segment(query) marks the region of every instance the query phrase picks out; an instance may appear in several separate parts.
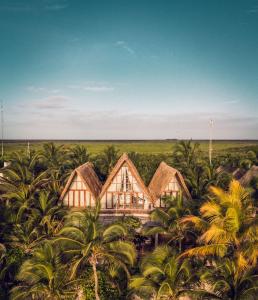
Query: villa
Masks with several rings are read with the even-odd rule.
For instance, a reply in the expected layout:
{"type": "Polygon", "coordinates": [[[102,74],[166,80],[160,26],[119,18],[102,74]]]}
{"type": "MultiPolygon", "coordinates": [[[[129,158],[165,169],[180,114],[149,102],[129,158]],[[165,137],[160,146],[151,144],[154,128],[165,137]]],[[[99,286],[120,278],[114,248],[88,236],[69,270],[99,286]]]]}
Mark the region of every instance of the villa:
{"type": "Polygon", "coordinates": [[[101,207],[100,217],[106,222],[112,221],[114,217],[126,215],[132,215],[138,217],[144,223],[149,221],[150,212],[156,207],[165,207],[163,200],[165,196],[177,196],[180,192],[186,200],[191,198],[183,178],[179,171],[169,166],[165,162],[161,162],[152,179],[148,187],[146,187],[136,168],[133,163],[129,158],[127,154],[123,154],[118,161],[109,175],[105,183],[102,185],[93,167],[92,163],[88,162],[79,167],[72,172],[64,189],[61,195],[60,200],[63,205],[73,208],[77,208],[94,207],[97,199],[100,199],[101,207]]]}

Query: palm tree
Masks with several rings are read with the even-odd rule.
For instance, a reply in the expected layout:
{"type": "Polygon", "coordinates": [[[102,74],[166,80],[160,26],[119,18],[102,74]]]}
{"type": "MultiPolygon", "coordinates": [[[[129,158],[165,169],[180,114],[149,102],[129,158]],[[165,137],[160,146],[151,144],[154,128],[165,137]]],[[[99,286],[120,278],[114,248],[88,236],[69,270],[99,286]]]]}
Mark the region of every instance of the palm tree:
{"type": "Polygon", "coordinates": [[[115,264],[121,268],[129,277],[128,266],[133,266],[135,259],[135,252],[133,244],[127,241],[122,240],[127,234],[125,227],[119,224],[112,224],[106,228],[102,228],[98,220],[100,205],[98,200],[96,209],[73,212],[68,216],[67,222],[54,241],[63,247],[63,252],[67,259],[71,264],[71,279],[86,268],[90,266],[93,270],[95,286],[95,294],[96,300],[100,300],[98,282],[98,276],[97,269],[111,264],[115,264]]]}
{"type": "Polygon", "coordinates": [[[118,156],[119,150],[117,150],[113,145],[107,147],[103,150],[103,154],[100,157],[100,164],[102,171],[105,175],[109,174],[113,168],[115,164],[118,159],[118,156]]]}
{"type": "Polygon", "coordinates": [[[39,152],[39,156],[43,164],[47,170],[47,175],[48,173],[50,179],[48,188],[57,193],[55,194],[58,195],[65,182],[67,178],[70,174],[71,170],[69,167],[69,162],[67,152],[64,148],[63,144],[58,146],[52,142],[51,143],[47,143],[43,145],[43,149],[39,152]]]}
{"type": "Polygon", "coordinates": [[[35,206],[31,210],[31,215],[32,223],[37,226],[42,235],[49,237],[53,236],[60,228],[61,230],[62,223],[61,221],[65,214],[66,210],[58,204],[58,198],[51,195],[49,191],[40,190],[38,197],[38,201],[36,201],[35,206]]]}
{"type": "Polygon", "coordinates": [[[181,222],[193,226],[201,235],[198,240],[200,246],[188,250],[181,256],[194,256],[201,257],[217,256],[221,257],[228,256],[234,260],[239,269],[243,269],[251,265],[255,266],[257,262],[258,236],[258,229],[256,213],[251,197],[247,190],[242,187],[238,181],[234,180],[230,183],[228,192],[216,187],[210,187],[211,195],[211,199],[202,205],[200,209],[201,218],[193,215],[184,217],[181,222]]]}
{"type": "Polygon", "coordinates": [[[28,299],[38,300],[43,299],[54,300],[65,299],[69,299],[76,294],[74,286],[77,281],[69,281],[66,275],[65,266],[61,264],[61,259],[60,255],[48,241],[44,245],[34,251],[32,257],[25,261],[22,265],[17,276],[17,280],[21,282],[11,290],[11,300],[28,299]]]}
{"type": "Polygon", "coordinates": [[[201,276],[201,280],[209,284],[214,293],[224,300],[244,300],[242,299],[251,300],[255,300],[257,295],[258,287],[258,276],[254,268],[243,269],[238,266],[232,259],[227,258],[222,260],[217,267],[207,271],[201,276]]]}
{"type": "Polygon", "coordinates": [[[177,256],[171,247],[166,245],[157,247],[152,253],[144,257],[140,265],[140,274],[133,277],[130,284],[132,291],[138,293],[144,299],[150,299],[154,297],[154,299],[178,299],[179,295],[185,290],[191,278],[191,270],[189,262],[186,260],[179,260],[177,256]]]}
{"type": "Polygon", "coordinates": [[[71,164],[70,168],[74,169],[81,165],[85,163],[90,160],[90,155],[85,147],[81,145],[76,145],[76,146],[70,149],[69,153],[71,164]]]}
{"type": "Polygon", "coordinates": [[[179,163],[183,172],[183,170],[187,171],[187,169],[191,168],[195,162],[197,160],[200,153],[200,144],[198,143],[194,143],[190,140],[188,141],[180,141],[177,143],[173,152],[173,157],[175,157],[177,162],[179,163]]]}
{"type": "Polygon", "coordinates": [[[35,227],[33,223],[29,220],[21,224],[14,224],[12,229],[6,240],[6,244],[10,245],[12,248],[16,248],[21,250],[23,254],[30,254],[34,251],[32,250],[37,247],[41,242],[41,241],[45,239],[45,236],[40,234],[39,230],[35,227]]]}
{"type": "Polygon", "coordinates": [[[143,233],[146,235],[162,234],[166,236],[168,240],[167,244],[172,246],[174,242],[178,248],[180,253],[182,249],[182,242],[184,239],[186,234],[180,220],[182,217],[190,214],[190,207],[183,199],[182,195],[175,197],[168,197],[163,200],[167,206],[163,209],[157,207],[151,214],[151,220],[155,222],[155,227],[146,227],[143,233]]]}

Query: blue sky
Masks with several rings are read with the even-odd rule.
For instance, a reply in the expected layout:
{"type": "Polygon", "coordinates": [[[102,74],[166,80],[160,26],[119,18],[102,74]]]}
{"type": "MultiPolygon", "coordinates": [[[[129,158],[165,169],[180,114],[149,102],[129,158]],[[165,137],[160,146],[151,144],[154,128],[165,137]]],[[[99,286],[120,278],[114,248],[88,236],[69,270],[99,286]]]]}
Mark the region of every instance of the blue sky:
{"type": "Polygon", "coordinates": [[[193,1],[156,0],[105,1],[69,0],[0,0],[0,98],[4,99],[5,115],[5,138],[88,139],[123,139],[208,138],[208,122],[211,117],[214,121],[214,137],[220,139],[258,139],[258,0],[241,0],[193,1]]]}

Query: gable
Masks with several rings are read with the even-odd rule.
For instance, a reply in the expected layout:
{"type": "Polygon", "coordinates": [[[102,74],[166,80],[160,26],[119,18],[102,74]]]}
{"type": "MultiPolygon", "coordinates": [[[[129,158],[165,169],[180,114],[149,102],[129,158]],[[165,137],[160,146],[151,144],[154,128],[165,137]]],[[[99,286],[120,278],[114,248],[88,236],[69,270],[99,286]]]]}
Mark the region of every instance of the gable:
{"type": "Polygon", "coordinates": [[[108,192],[144,192],[136,178],[132,173],[127,163],[124,163],[117,173],[113,178],[108,188],[107,189],[108,192]]]}
{"type": "Polygon", "coordinates": [[[63,205],[70,207],[87,207],[95,205],[95,204],[94,198],[90,190],[81,177],[75,172],[73,175],[71,182],[66,191],[63,197],[63,205]]]}
{"type": "Polygon", "coordinates": [[[177,176],[174,176],[170,179],[169,183],[165,186],[164,191],[164,192],[173,191],[177,192],[181,190],[182,190],[182,189],[176,177],[177,176]]]}
{"type": "Polygon", "coordinates": [[[125,153],[118,161],[116,165],[110,174],[106,182],[103,187],[100,197],[101,201],[101,209],[150,209],[152,203],[149,191],[146,187],[133,163],[131,161],[125,153]]]}

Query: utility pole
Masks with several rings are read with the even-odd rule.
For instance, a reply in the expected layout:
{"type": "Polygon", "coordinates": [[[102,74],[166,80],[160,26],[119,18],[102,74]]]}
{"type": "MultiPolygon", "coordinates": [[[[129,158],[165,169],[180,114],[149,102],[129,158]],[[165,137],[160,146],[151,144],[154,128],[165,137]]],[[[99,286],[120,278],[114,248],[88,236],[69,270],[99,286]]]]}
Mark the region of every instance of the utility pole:
{"type": "Polygon", "coordinates": [[[30,155],[30,142],[28,140],[27,147],[27,154],[29,158],[30,155]]]}
{"type": "Polygon", "coordinates": [[[212,165],[212,153],[213,149],[212,146],[212,131],[214,123],[212,119],[209,122],[209,162],[211,167],[212,165]]]}
{"type": "Polygon", "coordinates": [[[1,156],[3,160],[4,152],[4,115],[3,100],[1,100],[1,156]]]}

